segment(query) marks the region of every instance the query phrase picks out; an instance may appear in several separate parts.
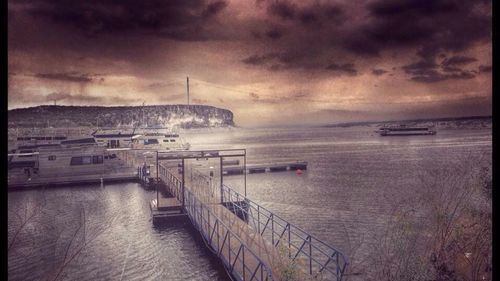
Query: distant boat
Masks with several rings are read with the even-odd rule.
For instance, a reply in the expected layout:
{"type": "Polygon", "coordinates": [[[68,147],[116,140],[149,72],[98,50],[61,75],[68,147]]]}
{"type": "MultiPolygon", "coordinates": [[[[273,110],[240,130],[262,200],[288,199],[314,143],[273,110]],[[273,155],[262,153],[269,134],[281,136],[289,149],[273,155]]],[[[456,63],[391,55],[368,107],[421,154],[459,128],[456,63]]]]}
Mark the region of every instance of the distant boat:
{"type": "Polygon", "coordinates": [[[400,136],[421,135],[434,135],[437,133],[434,126],[412,126],[400,125],[398,126],[385,126],[379,129],[378,132],[381,136],[400,136]]]}

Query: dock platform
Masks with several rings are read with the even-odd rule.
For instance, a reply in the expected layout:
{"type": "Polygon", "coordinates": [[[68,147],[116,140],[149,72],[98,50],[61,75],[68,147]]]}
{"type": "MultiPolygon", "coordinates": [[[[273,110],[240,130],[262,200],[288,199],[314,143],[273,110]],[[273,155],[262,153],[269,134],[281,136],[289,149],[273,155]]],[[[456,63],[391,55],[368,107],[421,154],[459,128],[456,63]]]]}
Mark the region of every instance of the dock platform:
{"type": "MultiPolygon", "coordinates": [[[[295,162],[284,162],[261,164],[252,164],[246,165],[246,170],[247,174],[274,172],[294,171],[299,170],[307,170],[308,162],[304,161],[297,161],[295,162]]],[[[223,168],[223,175],[236,175],[243,174],[245,167],[243,166],[228,166],[224,165],[223,168]]]]}
{"type": "Polygon", "coordinates": [[[178,201],[177,198],[171,197],[173,198],[165,198],[160,196],[158,199],[154,199],[150,202],[150,206],[152,218],[153,225],[160,225],[172,222],[188,221],[189,220],[186,213],[183,210],[181,202],[178,201]],[[161,203],[159,205],[157,200],[161,203]]]}

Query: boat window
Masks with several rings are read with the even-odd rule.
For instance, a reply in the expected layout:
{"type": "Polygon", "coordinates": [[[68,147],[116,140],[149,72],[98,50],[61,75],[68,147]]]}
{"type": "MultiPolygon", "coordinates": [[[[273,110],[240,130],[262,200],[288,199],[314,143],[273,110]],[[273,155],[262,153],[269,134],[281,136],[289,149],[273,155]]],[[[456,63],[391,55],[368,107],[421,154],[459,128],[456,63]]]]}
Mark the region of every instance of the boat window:
{"type": "Polygon", "coordinates": [[[103,162],[103,156],[101,155],[96,155],[98,156],[93,156],[92,159],[92,163],[95,164],[102,164],[103,162]]]}
{"type": "Polygon", "coordinates": [[[168,139],[164,139],[163,142],[169,142],[169,140],[168,139]]]}
{"type": "Polygon", "coordinates": [[[177,140],[173,139],[170,139],[170,142],[175,142],[177,140]]]}
{"type": "Polygon", "coordinates": [[[158,139],[145,139],[144,142],[145,145],[152,144],[156,144],[160,143],[158,141],[158,139]]]}
{"type": "Polygon", "coordinates": [[[71,160],[70,165],[82,165],[82,157],[80,156],[78,157],[72,157],[71,160]]]}
{"type": "Polygon", "coordinates": [[[48,158],[49,161],[53,161],[56,160],[56,156],[54,155],[49,155],[48,158]]]}
{"type": "Polygon", "coordinates": [[[90,156],[83,156],[82,159],[82,164],[84,165],[93,163],[92,162],[92,157],[90,156]]]}

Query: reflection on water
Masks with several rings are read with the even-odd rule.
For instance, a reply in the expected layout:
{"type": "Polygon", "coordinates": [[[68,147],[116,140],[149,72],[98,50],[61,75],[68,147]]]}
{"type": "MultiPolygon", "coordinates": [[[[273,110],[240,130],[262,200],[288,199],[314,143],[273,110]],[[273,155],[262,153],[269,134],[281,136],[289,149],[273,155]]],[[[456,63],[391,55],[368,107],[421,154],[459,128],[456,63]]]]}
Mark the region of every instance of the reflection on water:
{"type": "MultiPolygon", "coordinates": [[[[305,128],[301,129],[244,129],[197,131],[188,132],[185,136],[194,149],[247,148],[247,163],[263,163],[302,160],[309,162],[308,170],[300,175],[290,172],[247,175],[247,192],[249,197],[319,238],[346,252],[351,242],[364,235],[381,231],[395,203],[413,196],[418,190],[425,172],[452,167],[467,158],[484,156],[486,160],[491,156],[491,130],[442,130],[435,136],[381,137],[374,133],[372,128],[305,128]]],[[[157,229],[151,226],[148,202],[156,193],[144,191],[138,184],[117,184],[104,187],[73,187],[9,193],[9,242],[13,239],[22,222],[35,213],[17,237],[9,252],[9,280],[37,280],[56,275],[72,253],[81,249],[81,253],[67,264],[61,274],[63,280],[228,280],[220,264],[209,252],[189,224],[157,229]],[[86,247],[80,247],[90,241],[86,247]]],[[[230,176],[224,182],[242,191],[241,176],[230,176]]]]}

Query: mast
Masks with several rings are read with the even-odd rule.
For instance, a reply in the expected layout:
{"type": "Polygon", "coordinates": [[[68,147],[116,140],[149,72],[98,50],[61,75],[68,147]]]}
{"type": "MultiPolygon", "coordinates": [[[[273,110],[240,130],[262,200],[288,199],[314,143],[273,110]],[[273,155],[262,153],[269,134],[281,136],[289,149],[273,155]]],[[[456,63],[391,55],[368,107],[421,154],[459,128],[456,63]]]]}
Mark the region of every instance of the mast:
{"type": "Polygon", "coordinates": [[[187,75],[187,104],[189,107],[189,78],[187,75]]]}

